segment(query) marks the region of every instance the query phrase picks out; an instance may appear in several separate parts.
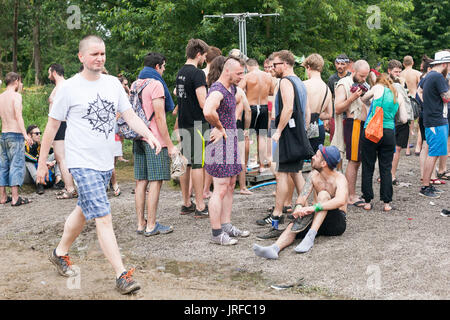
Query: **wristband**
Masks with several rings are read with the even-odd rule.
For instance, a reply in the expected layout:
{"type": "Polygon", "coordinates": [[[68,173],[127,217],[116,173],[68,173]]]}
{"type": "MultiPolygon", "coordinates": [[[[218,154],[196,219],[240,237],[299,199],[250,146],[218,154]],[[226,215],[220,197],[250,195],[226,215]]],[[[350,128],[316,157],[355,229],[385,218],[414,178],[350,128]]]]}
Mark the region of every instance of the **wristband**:
{"type": "Polygon", "coordinates": [[[321,204],[319,203],[317,203],[313,206],[316,213],[324,210],[323,209],[323,208],[321,204]]]}
{"type": "Polygon", "coordinates": [[[294,205],[294,212],[296,210],[298,206],[301,208],[303,208],[303,205],[299,203],[298,203],[294,205]]]}

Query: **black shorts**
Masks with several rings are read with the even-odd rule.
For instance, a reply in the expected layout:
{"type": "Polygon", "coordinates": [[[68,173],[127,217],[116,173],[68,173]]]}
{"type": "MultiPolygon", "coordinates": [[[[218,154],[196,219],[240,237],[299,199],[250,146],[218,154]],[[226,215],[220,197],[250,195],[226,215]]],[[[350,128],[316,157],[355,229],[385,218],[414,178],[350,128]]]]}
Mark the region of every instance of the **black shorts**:
{"type": "MultiPolygon", "coordinates": [[[[346,213],[340,209],[329,210],[324,220],[317,233],[318,236],[322,235],[325,236],[340,236],[345,232],[346,228],[346,213]]],[[[296,239],[301,239],[305,237],[310,228],[310,225],[308,228],[301,232],[296,235],[296,239]]]]}
{"type": "Polygon", "coordinates": [[[408,144],[409,136],[409,122],[405,124],[397,125],[395,128],[395,132],[396,146],[400,147],[401,148],[407,148],[408,144]]]}
{"type": "Polygon", "coordinates": [[[426,141],[425,128],[423,122],[423,117],[419,117],[419,122],[418,120],[419,126],[419,127],[421,135],[422,141],[426,141]]]}
{"type": "Polygon", "coordinates": [[[54,141],[64,141],[65,139],[65,134],[67,126],[67,125],[65,121],[62,121],[54,139],[54,141]]]}
{"type": "Polygon", "coordinates": [[[298,162],[286,163],[277,163],[277,167],[276,170],[277,172],[292,173],[296,173],[300,172],[303,168],[304,161],[296,161],[298,162]]]}
{"type": "MultiPolygon", "coordinates": [[[[255,105],[257,106],[251,106],[251,112],[252,116],[250,126],[250,128],[256,130],[258,135],[259,135],[261,130],[266,130],[264,135],[267,135],[268,125],[269,120],[268,107],[267,105],[259,105],[261,106],[255,105]]],[[[262,135],[264,133],[262,132],[261,132],[262,135]]]]}

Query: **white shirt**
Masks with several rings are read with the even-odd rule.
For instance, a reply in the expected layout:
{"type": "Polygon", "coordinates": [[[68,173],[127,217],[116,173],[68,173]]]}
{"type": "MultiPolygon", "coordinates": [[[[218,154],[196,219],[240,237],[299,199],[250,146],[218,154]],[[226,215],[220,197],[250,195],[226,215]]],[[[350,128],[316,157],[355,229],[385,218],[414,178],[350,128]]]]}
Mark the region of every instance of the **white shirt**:
{"type": "Polygon", "coordinates": [[[102,74],[99,80],[89,81],[79,74],[65,81],[57,91],[49,117],[68,122],[65,137],[65,148],[67,168],[87,168],[99,171],[108,171],[114,169],[114,149],[116,116],[117,112],[123,113],[132,106],[118,79],[112,76],[102,74]]]}

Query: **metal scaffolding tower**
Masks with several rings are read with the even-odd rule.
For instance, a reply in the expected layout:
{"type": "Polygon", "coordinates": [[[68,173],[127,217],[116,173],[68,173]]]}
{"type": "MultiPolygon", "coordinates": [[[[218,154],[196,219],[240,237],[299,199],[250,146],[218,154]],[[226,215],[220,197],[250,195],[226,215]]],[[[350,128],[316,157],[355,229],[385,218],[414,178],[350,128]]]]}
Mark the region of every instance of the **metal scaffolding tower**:
{"type": "Polygon", "coordinates": [[[243,55],[247,56],[247,39],[246,24],[246,20],[255,17],[261,18],[265,16],[279,16],[279,13],[269,14],[252,13],[246,12],[248,13],[231,13],[220,15],[204,15],[204,18],[233,18],[235,22],[239,23],[239,49],[243,55]]]}

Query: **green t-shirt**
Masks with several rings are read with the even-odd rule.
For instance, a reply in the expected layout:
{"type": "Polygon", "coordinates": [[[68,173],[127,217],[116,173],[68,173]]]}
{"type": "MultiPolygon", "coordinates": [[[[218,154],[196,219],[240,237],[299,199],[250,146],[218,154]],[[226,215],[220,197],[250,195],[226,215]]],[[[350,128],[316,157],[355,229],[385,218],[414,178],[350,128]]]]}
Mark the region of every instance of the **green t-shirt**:
{"type": "Polygon", "coordinates": [[[394,96],[392,92],[389,88],[384,88],[383,96],[377,99],[373,100],[372,105],[372,109],[365,123],[366,128],[375,113],[377,107],[382,107],[383,111],[383,129],[395,129],[395,116],[398,110],[399,106],[398,102],[394,103],[394,96]]]}

